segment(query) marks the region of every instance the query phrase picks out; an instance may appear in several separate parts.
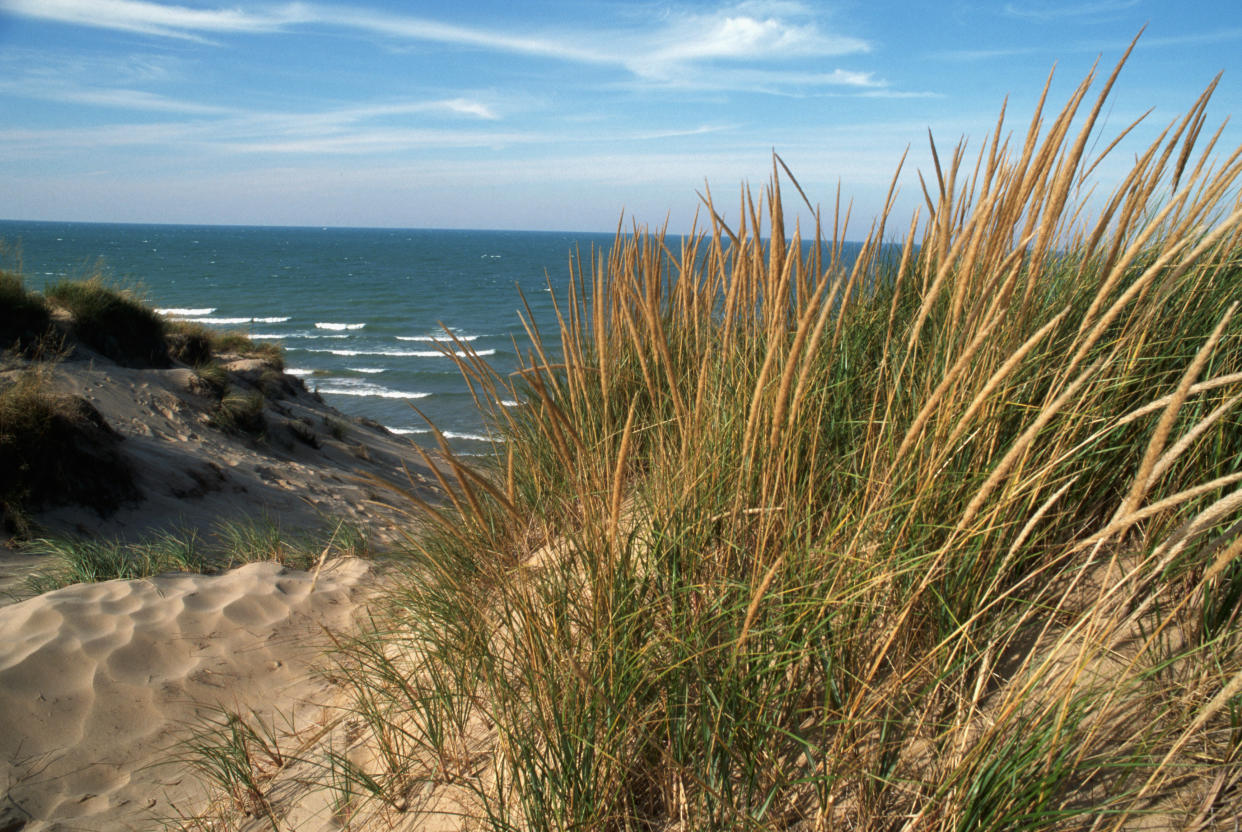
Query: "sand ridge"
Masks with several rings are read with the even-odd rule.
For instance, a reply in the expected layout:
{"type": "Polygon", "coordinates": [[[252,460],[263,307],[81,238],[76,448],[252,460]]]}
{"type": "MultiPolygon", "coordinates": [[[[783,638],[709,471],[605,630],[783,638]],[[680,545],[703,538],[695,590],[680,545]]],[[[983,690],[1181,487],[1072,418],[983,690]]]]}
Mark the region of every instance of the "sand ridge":
{"type": "Polygon", "coordinates": [[[204,798],[202,788],[183,765],[169,765],[192,728],[228,709],[272,720],[306,723],[321,718],[331,692],[329,684],[309,671],[329,640],[324,630],[347,631],[372,595],[375,582],[371,564],[355,558],[329,562],[318,576],[266,562],[248,564],[217,576],[174,574],[147,579],[71,586],[0,609],[0,780],[6,791],[0,807],[0,830],[158,829],[161,820],[189,811],[204,798]]]}

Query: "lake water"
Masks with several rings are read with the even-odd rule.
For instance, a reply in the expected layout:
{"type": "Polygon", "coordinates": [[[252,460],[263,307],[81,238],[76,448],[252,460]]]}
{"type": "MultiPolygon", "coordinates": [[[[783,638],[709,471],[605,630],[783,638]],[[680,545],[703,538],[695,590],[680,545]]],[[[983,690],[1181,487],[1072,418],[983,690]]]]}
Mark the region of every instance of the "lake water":
{"type": "Polygon", "coordinates": [[[138,287],[148,303],[169,315],[224,329],[243,330],[255,339],[280,341],[288,367],[340,411],[373,419],[420,442],[431,444],[428,426],[409,405],[414,404],[439,426],[460,452],[483,452],[489,448],[486,428],[453,361],[435,348],[448,328],[501,372],[511,372],[530,345],[519,316],[523,293],[546,337],[555,335],[555,318],[547,282],[562,299],[569,275],[568,257],[577,246],[586,258],[592,246],[610,248],[613,234],[533,232],[190,226],[0,221],[4,268],[20,268],[32,288],[41,289],[49,282],[90,275],[100,262],[116,284],[138,287]]]}

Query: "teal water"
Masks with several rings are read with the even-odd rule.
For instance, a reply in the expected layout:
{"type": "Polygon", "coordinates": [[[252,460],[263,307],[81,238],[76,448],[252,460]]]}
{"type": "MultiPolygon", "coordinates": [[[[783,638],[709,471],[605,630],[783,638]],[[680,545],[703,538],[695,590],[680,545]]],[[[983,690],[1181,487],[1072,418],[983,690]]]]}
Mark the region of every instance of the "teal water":
{"type": "Polygon", "coordinates": [[[610,247],[612,234],[534,232],[188,226],[0,221],[6,268],[20,267],[32,288],[91,273],[99,260],[119,285],[138,285],[148,303],[170,315],[283,343],[288,367],[336,408],[348,414],[369,417],[421,443],[431,444],[430,430],[410,405],[420,408],[463,453],[488,451],[487,430],[454,363],[435,348],[446,326],[501,372],[511,372],[530,345],[519,317],[523,293],[545,335],[555,335],[555,316],[547,283],[563,299],[571,250],[610,247]]]}

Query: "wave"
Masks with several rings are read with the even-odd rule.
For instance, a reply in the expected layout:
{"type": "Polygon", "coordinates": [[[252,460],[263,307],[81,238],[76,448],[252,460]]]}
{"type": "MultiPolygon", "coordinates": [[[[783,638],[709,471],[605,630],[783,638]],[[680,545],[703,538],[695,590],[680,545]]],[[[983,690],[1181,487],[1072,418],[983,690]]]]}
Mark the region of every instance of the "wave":
{"type": "Polygon", "coordinates": [[[401,391],[363,382],[352,382],[347,379],[342,380],[335,380],[319,385],[317,389],[319,393],[326,394],[397,399],[419,399],[429,397],[431,393],[401,391]]]}
{"type": "MultiPolygon", "coordinates": [[[[307,349],[308,352],[325,353],[346,357],[367,356],[410,357],[430,358],[435,357],[446,357],[439,351],[397,350],[366,350],[322,349],[307,349]]],[[[497,351],[493,350],[479,351],[475,354],[481,356],[493,355],[497,351]]],[[[464,357],[466,353],[456,352],[457,357],[464,357]]]]}
{"type": "Polygon", "coordinates": [[[382,368],[354,367],[346,368],[353,372],[368,374],[379,374],[387,371],[382,368]]]}
{"type": "MultiPolygon", "coordinates": [[[[407,341],[434,343],[452,342],[452,339],[447,336],[442,335],[438,336],[395,336],[398,340],[407,341]]],[[[476,335],[456,335],[456,340],[467,342],[473,341],[482,336],[476,335]]]]}
{"type": "Polygon", "coordinates": [[[518,407],[520,403],[518,401],[509,399],[504,399],[499,402],[505,407],[518,407]]]}
{"type": "Polygon", "coordinates": [[[291,316],[284,316],[282,317],[194,317],[184,319],[195,323],[225,325],[249,324],[251,323],[260,324],[283,323],[290,320],[291,316]]]}
{"type": "Polygon", "coordinates": [[[318,329],[337,331],[350,330],[350,331],[363,329],[366,325],[365,323],[346,323],[324,322],[317,322],[313,325],[318,329]]]}
{"type": "Polygon", "coordinates": [[[448,439],[466,440],[470,441],[489,442],[500,442],[504,441],[500,437],[468,433],[464,433],[446,430],[442,432],[443,436],[448,439]]]}
{"type": "MultiPolygon", "coordinates": [[[[501,437],[445,430],[441,434],[446,438],[463,441],[488,442],[504,442],[501,437]]],[[[431,435],[433,431],[429,429],[399,428],[386,426],[390,432],[400,435],[431,435]]]]}
{"type": "Polygon", "coordinates": [[[279,336],[273,335],[265,335],[261,337],[279,337],[287,339],[308,340],[331,339],[335,340],[340,339],[347,339],[351,337],[347,334],[319,334],[306,331],[297,331],[280,334],[279,336]]]}
{"type": "Polygon", "coordinates": [[[154,309],[155,312],[162,315],[176,317],[192,317],[209,315],[216,311],[216,307],[194,308],[188,308],[175,307],[171,308],[158,308],[154,309]]]}
{"type": "Polygon", "coordinates": [[[287,368],[283,371],[291,376],[304,377],[311,375],[316,371],[312,369],[294,368],[287,368]]]}
{"type": "Polygon", "coordinates": [[[259,333],[257,334],[250,334],[248,337],[253,340],[275,340],[287,337],[287,336],[281,334],[265,333],[259,333]]]}

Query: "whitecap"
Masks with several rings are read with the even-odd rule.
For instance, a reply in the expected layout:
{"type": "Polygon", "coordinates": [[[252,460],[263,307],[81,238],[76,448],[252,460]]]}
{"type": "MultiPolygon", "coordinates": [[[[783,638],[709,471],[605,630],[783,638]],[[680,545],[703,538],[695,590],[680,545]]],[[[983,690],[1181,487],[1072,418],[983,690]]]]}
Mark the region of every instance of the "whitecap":
{"type": "Polygon", "coordinates": [[[313,374],[316,370],[299,368],[287,368],[283,371],[290,375],[301,377],[309,376],[313,374]]]}
{"type": "Polygon", "coordinates": [[[352,330],[359,330],[365,327],[366,323],[347,323],[325,322],[317,322],[313,325],[318,329],[322,329],[334,331],[352,330]]]}
{"type": "MultiPolygon", "coordinates": [[[[451,342],[452,340],[448,335],[439,335],[437,336],[396,336],[397,340],[434,343],[439,342],[451,342]]],[[[456,335],[456,340],[467,342],[473,341],[482,336],[476,335],[456,335]]]]}
{"type": "Polygon", "coordinates": [[[377,385],[353,381],[349,379],[335,379],[325,384],[321,385],[317,388],[319,393],[351,396],[384,398],[389,399],[419,399],[429,397],[431,393],[421,392],[412,392],[395,390],[377,385]]]}
{"type": "Polygon", "coordinates": [[[288,315],[283,317],[194,317],[184,319],[191,322],[207,324],[227,325],[248,324],[254,323],[261,324],[282,323],[291,320],[288,315]]]}
{"type": "Polygon", "coordinates": [[[367,374],[379,374],[385,372],[386,370],[382,368],[356,367],[349,367],[348,370],[355,372],[367,374]]]}
{"type": "MultiPolygon", "coordinates": [[[[328,349],[307,349],[308,352],[327,353],[344,357],[370,356],[405,357],[432,358],[437,357],[445,357],[445,354],[439,351],[415,350],[360,350],[328,349]]],[[[495,354],[495,349],[480,351],[474,355],[483,356],[495,354]]],[[[465,357],[466,353],[456,352],[457,357],[465,357]]]]}
{"type": "Polygon", "coordinates": [[[500,437],[450,431],[442,431],[442,435],[448,439],[452,439],[483,442],[498,442],[503,441],[500,437]]]}
{"type": "Polygon", "coordinates": [[[162,315],[176,317],[192,317],[209,315],[216,311],[216,307],[192,308],[172,307],[174,308],[155,308],[155,312],[162,315]]]}

